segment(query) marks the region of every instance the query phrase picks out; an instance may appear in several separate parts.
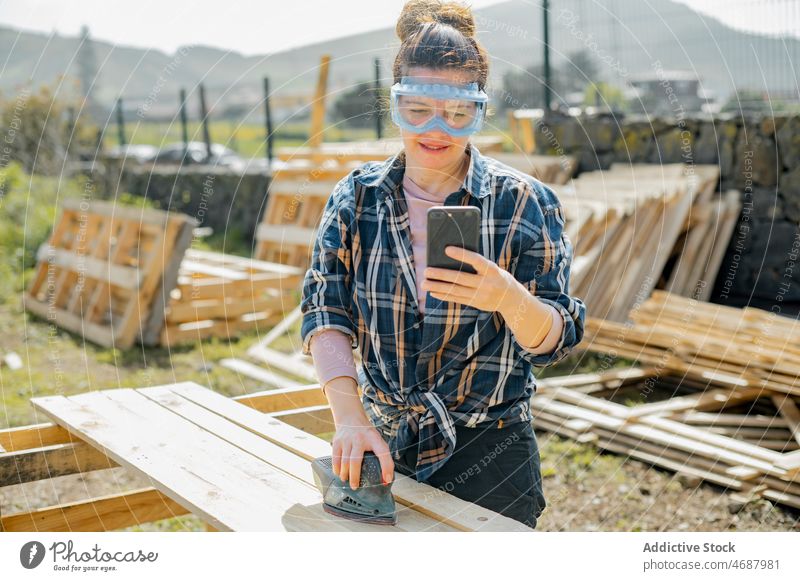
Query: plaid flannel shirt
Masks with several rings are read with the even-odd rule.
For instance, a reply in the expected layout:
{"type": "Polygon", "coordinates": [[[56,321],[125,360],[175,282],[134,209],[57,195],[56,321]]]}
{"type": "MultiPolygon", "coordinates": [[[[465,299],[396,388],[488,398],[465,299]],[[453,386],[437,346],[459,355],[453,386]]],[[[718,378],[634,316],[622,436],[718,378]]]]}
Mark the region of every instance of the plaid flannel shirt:
{"type": "Polygon", "coordinates": [[[360,349],[362,364],[358,369],[364,409],[388,442],[395,460],[418,435],[417,479],[424,482],[454,452],[456,441],[455,425],[490,428],[531,420],[530,399],[537,389],[532,367],[543,367],[561,360],[581,341],[584,332],[585,304],[567,293],[573,246],[565,233],[563,209],[553,190],[543,183],[481,153],[469,143],[470,166],[460,190],[449,195],[443,205],[473,205],[481,210],[479,253],[509,272],[540,300],[556,307],[565,321],[558,345],[551,353],[534,354],[519,343],[500,314],[426,296],[424,319],[419,309],[407,206],[402,190],[405,152],[381,162],[367,162],[338,182],[326,204],[313,248],[311,265],[304,278],[301,307],[303,352],[308,355],[310,338],[324,329],[338,329],[351,337],[352,347],[360,349]]]}

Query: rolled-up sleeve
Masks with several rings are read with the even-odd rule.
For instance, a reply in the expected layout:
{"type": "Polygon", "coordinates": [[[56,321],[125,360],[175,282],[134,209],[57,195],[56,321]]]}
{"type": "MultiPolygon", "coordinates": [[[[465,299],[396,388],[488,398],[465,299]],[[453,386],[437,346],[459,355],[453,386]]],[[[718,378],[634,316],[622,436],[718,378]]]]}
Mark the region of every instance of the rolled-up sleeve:
{"type": "Polygon", "coordinates": [[[565,222],[563,209],[554,192],[546,185],[539,183],[534,185],[534,189],[538,189],[538,207],[531,209],[531,214],[536,215],[541,222],[540,233],[528,247],[522,250],[516,269],[517,277],[524,286],[541,301],[554,307],[562,316],[564,323],[558,343],[554,349],[545,353],[535,353],[521,345],[511,333],[514,347],[521,356],[537,367],[546,367],[563,359],[583,339],[586,307],[582,300],[569,294],[569,284],[570,268],[573,256],[573,246],[564,229],[565,222]]]}
{"type": "Polygon", "coordinates": [[[302,321],[301,325],[302,353],[310,356],[310,341],[315,334],[326,329],[338,329],[350,337],[352,348],[358,348],[357,328],[352,312],[351,273],[351,239],[350,228],[352,224],[353,212],[346,200],[353,198],[349,195],[352,182],[347,178],[343,178],[335,187],[325,206],[313,247],[311,264],[304,278],[301,303],[302,321]]]}

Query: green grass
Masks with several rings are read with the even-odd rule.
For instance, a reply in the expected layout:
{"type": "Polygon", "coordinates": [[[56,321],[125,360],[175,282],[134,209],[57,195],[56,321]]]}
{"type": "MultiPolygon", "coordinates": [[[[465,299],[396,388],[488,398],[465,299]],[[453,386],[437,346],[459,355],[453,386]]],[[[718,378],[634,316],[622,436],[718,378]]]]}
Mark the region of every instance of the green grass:
{"type": "MultiPolygon", "coordinates": [[[[209,122],[209,131],[212,142],[222,144],[246,158],[265,156],[265,126],[258,124],[242,124],[232,121],[220,120],[209,122]]],[[[160,147],[172,143],[183,141],[180,123],[158,122],[125,122],[126,141],[130,144],[151,145],[160,147]]],[[[309,134],[309,121],[298,121],[283,124],[274,130],[274,147],[294,147],[307,145],[309,134]]],[[[354,129],[338,126],[326,127],[324,138],[326,142],[369,140],[375,139],[375,132],[371,129],[354,129]]],[[[204,136],[200,122],[189,122],[188,127],[189,141],[202,141],[204,136]]],[[[107,127],[104,140],[108,148],[119,144],[117,125],[107,127]]]]}
{"type": "MultiPolygon", "coordinates": [[[[241,124],[237,122],[220,120],[210,122],[209,131],[212,142],[222,144],[246,158],[265,157],[265,128],[259,124],[241,124]]],[[[130,144],[161,146],[183,141],[180,123],[159,122],[125,122],[126,141],[130,144]]],[[[274,130],[274,148],[308,146],[309,122],[305,120],[282,124],[274,130]]],[[[376,139],[375,129],[357,129],[336,125],[329,125],[324,132],[325,143],[349,141],[368,141],[376,139]]],[[[119,144],[117,126],[109,126],[105,132],[104,143],[108,148],[119,144]]],[[[200,122],[190,122],[188,126],[189,141],[202,141],[203,132],[200,122]]],[[[504,139],[504,146],[507,151],[514,151],[514,144],[505,132],[486,130],[480,135],[502,135],[504,139]]],[[[384,125],[384,137],[397,137],[398,133],[394,125],[384,125]]]]}

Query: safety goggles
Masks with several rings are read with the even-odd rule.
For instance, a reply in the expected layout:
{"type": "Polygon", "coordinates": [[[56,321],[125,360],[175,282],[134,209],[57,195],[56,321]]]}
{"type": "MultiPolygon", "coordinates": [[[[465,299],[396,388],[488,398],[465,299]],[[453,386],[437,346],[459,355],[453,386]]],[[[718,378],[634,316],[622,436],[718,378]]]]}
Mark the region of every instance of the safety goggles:
{"type": "Polygon", "coordinates": [[[487,94],[475,82],[464,85],[456,85],[424,82],[421,78],[403,77],[391,87],[391,109],[392,119],[399,127],[415,133],[423,133],[438,128],[453,136],[465,136],[479,131],[484,121],[488,100],[487,94]]]}

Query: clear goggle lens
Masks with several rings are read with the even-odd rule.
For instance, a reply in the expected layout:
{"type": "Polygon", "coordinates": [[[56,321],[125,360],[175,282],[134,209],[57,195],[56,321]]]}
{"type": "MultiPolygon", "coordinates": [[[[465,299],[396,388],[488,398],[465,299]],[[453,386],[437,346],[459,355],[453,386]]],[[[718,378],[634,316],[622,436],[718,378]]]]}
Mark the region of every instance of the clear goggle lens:
{"type": "Polygon", "coordinates": [[[474,101],[454,99],[440,100],[427,97],[400,95],[397,100],[397,110],[402,119],[411,126],[418,127],[423,127],[438,115],[446,125],[454,129],[463,129],[474,124],[481,113],[482,105],[474,101]]]}
{"type": "Polygon", "coordinates": [[[397,125],[407,130],[420,133],[438,129],[443,130],[455,136],[465,136],[480,130],[485,116],[488,97],[484,91],[478,88],[478,84],[473,82],[465,85],[454,85],[424,82],[420,79],[411,77],[403,77],[400,82],[395,84],[391,89],[392,109],[392,118],[397,125]]]}

